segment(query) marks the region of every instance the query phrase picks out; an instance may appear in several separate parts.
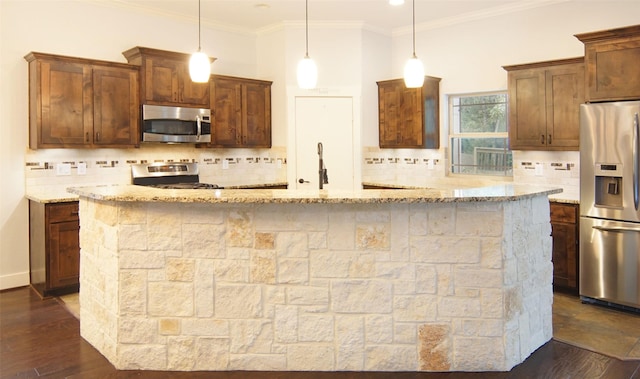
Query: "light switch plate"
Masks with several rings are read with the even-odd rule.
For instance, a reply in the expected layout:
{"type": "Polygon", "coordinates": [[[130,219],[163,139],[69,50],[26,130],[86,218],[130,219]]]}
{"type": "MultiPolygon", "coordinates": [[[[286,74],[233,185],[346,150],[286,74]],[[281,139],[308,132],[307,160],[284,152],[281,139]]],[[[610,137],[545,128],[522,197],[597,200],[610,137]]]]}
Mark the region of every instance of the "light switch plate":
{"type": "Polygon", "coordinates": [[[67,163],[60,163],[56,165],[56,175],[59,176],[66,176],[71,175],[71,164],[67,163]]]}

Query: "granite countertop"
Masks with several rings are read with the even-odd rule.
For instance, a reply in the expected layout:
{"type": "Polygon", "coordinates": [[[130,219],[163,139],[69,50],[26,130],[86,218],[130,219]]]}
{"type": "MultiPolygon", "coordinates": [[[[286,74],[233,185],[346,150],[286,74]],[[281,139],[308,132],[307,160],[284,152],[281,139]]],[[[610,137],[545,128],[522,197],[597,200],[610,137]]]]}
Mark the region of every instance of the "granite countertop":
{"type": "MultiPolygon", "coordinates": [[[[58,203],[78,201],[79,197],[77,194],[68,192],[69,186],[39,186],[41,187],[28,188],[25,195],[27,199],[40,203],[58,203]]],[[[263,188],[267,189],[272,187],[287,186],[287,182],[279,183],[244,184],[242,185],[231,185],[224,187],[230,189],[250,189],[254,190],[263,188]]]]}
{"type": "MultiPolygon", "coordinates": [[[[431,185],[440,189],[448,188],[452,189],[459,188],[466,188],[467,186],[455,181],[448,181],[440,179],[428,185],[424,186],[416,183],[410,184],[403,184],[391,183],[383,181],[375,182],[362,182],[363,186],[382,187],[399,190],[400,189],[429,189],[431,185]]],[[[562,190],[560,193],[549,194],[549,198],[550,202],[580,205],[579,193],[576,191],[567,192],[562,190]]],[[[475,188],[481,187],[476,182],[475,188]]],[[[525,184],[521,184],[518,186],[526,186],[525,184]]],[[[487,186],[491,186],[491,184],[487,184],[487,186]]]]}
{"type": "Polygon", "coordinates": [[[543,195],[547,196],[551,194],[560,193],[563,189],[550,187],[539,187],[512,185],[503,185],[474,188],[454,189],[427,189],[369,190],[346,191],[330,190],[241,189],[161,189],[130,185],[113,185],[109,186],[73,187],[68,190],[81,197],[105,201],[140,202],[173,202],[196,203],[330,203],[436,203],[494,201],[513,201],[543,195]]]}

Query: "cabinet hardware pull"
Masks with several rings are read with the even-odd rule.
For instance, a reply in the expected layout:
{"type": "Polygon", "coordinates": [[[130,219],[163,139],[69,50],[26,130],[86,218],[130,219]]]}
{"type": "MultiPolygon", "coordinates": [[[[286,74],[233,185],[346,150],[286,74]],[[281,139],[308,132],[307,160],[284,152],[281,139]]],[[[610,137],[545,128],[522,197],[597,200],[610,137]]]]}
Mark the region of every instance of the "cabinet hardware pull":
{"type": "Polygon", "coordinates": [[[96,142],[99,142],[100,140],[100,132],[96,132],[96,142]]]}
{"type": "Polygon", "coordinates": [[[552,138],[550,133],[548,136],[548,144],[551,145],[552,143],[552,138]]]}
{"type": "Polygon", "coordinates": [[[86,132],[86,135],[85,139],[86,137],[86,142],[89,143],[90,142],[89,139],[89,132],[86,132]]]}
{"type": "Polygon", "coordinates": [[[545,144],[545,137],[543,133],[541,136],[541,144],[545,144]]]}

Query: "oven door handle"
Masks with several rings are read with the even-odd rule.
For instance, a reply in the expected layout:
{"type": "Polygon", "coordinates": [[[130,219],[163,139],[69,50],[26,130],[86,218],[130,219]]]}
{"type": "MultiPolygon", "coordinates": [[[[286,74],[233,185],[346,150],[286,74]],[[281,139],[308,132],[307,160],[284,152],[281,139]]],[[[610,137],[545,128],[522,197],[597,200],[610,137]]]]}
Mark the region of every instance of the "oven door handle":
{"type": "Polygon", "coordinates": [[[625,232],[635,232],[640,233],[640,228],[636,228],[618,227],[608,227],[596,226],[592,226],[592,228],[597,230],[599,231],[612,232],[616,232],[620,233],[625,232]]]}
{"type": "Polygon", "coordinates": [[[196,140],[199,141],[200,139],[202,129],[201,128],[201,118],[199,115],[197,116],[196,117],[197,131],[196,140]]]}

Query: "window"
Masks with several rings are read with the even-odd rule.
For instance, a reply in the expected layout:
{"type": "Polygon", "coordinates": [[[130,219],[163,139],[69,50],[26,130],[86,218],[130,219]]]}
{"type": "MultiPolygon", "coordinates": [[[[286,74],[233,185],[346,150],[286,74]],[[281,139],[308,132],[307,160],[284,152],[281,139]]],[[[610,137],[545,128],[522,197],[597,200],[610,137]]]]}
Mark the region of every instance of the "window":
{"type": "Polygon", "coordinates": [[[493,92],[477,94],[453,95],[449,96],[449,119],[451,162],[450,171],[454,174],[513,176],[512,161],[512,154],[508,146],[507,115],[507,92],[493,92]]]}

